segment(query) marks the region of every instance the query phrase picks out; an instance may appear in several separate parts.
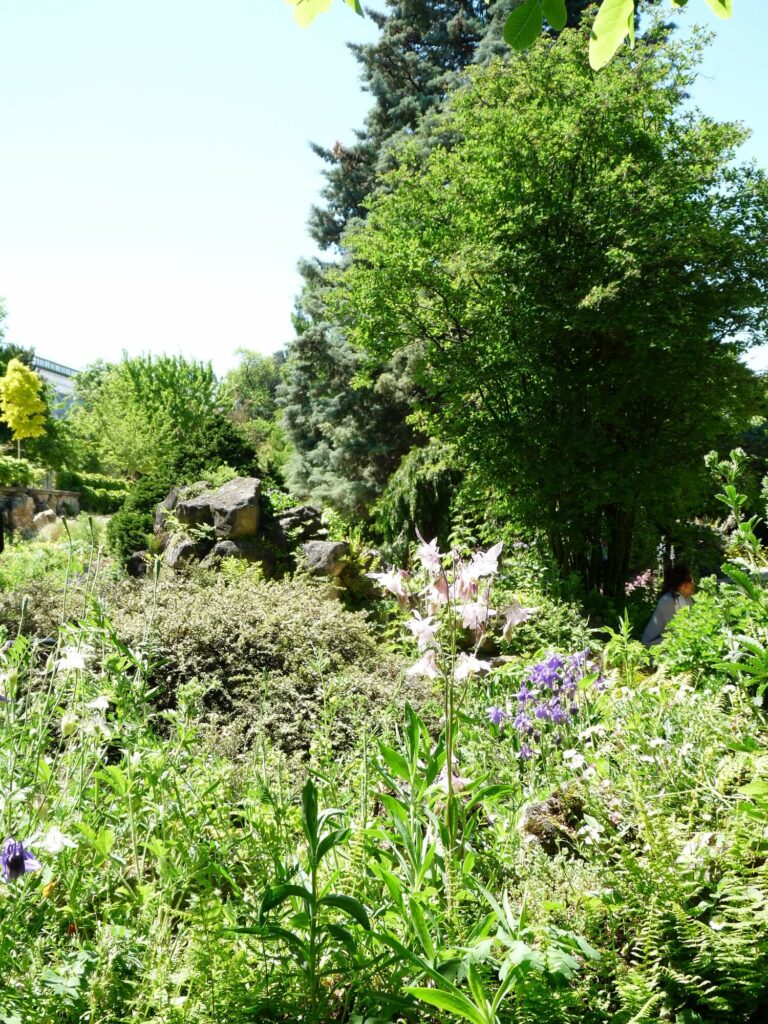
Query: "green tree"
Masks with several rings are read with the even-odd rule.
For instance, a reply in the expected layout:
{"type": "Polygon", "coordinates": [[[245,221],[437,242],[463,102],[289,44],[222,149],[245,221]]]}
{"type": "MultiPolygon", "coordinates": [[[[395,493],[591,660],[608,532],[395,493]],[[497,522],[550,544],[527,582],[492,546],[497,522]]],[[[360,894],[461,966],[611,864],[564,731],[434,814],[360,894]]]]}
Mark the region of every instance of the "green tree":
{"type": "Polygon", "coordinates": [[[12,358],[7,365],[5,374],[0,380],[0,409],[3,419],[8,425],[17,444],[17,456],[21,458],[21,441],[27,438],[39,437],[45,434],[45,426],[46,404],[41,396],[42,382],[34,371],[18,359],[12,358]]]}
{"type": "Polygon", "coordinates": [[[70,421],[88,467],[133,477],[151,472],[172,459],[175,449],[202,435],[215,412],[217,400],[217,382],[211,366],[188,361],[181,357],[125,357],[120,363],[112,365],[100,363],[79,374],[76,383],[77,401],[72,411],[70,421]]]}
{"type": "Polygon", "coordinates": [[[374,199],[367,221],[344,240],[352,262],[339,276],[333,307],[342,324],[377,361],[400,349],[423,345],[421,379],[428,395],[423,404],[433,434],[454,443],[465,459],[505,486],[522,521],[545,530],[561,567],[579,573],[587,584],[617,592],[626,571],[637,514],[670,503],[679,516],[689,509],[704,454],[723,429],[741,426],[753,376],[738,360],[739,353],[764,339],[768,274],[768,187],[762,171],[732,162],[747,133],[737,125],[716,123],[687,107],[686,97],[702,45],[640,42],[630,58],[620,57],[598,75],[588,66],[586,29],[541,41],[529,52],[472,74],[470,87],[457,92],[445,116],[445,129],[463,141],[435,151],[425,165],[415,147],[404,149],[401,167],[388,177],[389,192],[374,199]]]}

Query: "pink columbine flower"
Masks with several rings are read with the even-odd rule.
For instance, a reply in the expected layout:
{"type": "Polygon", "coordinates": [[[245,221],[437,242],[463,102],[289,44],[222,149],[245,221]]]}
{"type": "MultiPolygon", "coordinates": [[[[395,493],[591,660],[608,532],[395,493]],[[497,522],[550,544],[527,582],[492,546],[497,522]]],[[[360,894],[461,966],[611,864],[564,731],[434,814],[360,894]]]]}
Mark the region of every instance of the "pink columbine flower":
{"type": "Polygon", "coordinates": [[[464,628],[472,630],[476,632],[481,632],[485,627],[489,617],[492,613],[486,601],[474,601],[464,605],[462,609],[462,623],[464,628]]]}
{"type": "Polygon", "coordinates": [[[417,530],[417,535],[419,539],[420,543],[416,551],[416,556],[423,566],[431,575],[438,575],[442,570],[441,560],[442,556],[437,545],[437,537],[430,542],[428,544],[417,530]]]}
{"type": "Polygon", "coordinates": [[[406,675],[409,677],[425,677],[431,679],[436,679],[441,675],[436,660],[435,651],[430,649],[422,657],[422,658],[408,669],[406,675]]]}
{"type": "Polygon", "coordinates": [[[476,552],[473,556],[467,568],[467,572],[475,579],[479,579],[483,577],[495,575],[498,571],[498,562],[503,546],[503,542],[500,542],[484,552],[476,552]]]}
{"type": "Polygon", "coordinates": [[[519,601],[515,600],[504,612],[505,616],[505,622],[502,632],[502,636],[507,640],[515,627],[527,621],[539,612],[539,608],[526,608],[521,605],[519,601]]]}
{"type": "Polygon", "coordinates": [[[407,606],[409,594],[406,585],[409,575],[405,570],[392,568],[388,572],[382,573],[368,573],[365,575],[376,581],[383,589],[397,597],[398,603],[402,606],[407,606]]]}
{"type": "Polygon", "coordinates": [[[412,618],[405,623],[406,627],[413,633],[417,640],[419,650],[424,651],[434,642],[435,634],[437,628],[431,616],[423,617],[417,609],[412,612],[412,618]]]}
{"type": "Polygon", "coordinates": [[[454,670],[454,680],[459,681],[466,679],[469,675],[489,671],[491,667],[489,663],[481,660],[471,654],[461,653],[457,658],[454,670]]]}

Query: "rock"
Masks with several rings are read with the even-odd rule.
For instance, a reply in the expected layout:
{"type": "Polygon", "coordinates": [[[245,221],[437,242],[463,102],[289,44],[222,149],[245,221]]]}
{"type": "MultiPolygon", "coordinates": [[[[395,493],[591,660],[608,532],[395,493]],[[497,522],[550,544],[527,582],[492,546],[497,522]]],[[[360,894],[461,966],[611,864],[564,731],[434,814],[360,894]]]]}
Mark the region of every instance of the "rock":
{"type": "Polygon", "coordinates": [[[143,577],[147,575],[149,566],[149,552],[145,550],[141,550],[131,555],[126,565],[126,569],[129,576],[134,577],[143,577]]]}
{"type": "Polygon", "coordinates": [[[180,488],[174,487],[169,493],[163,501],[156,506],[154,522],[154,529],[155,533],[160,534],[164,532],[167,512],[175,510],[177,504],[181,495],[180,488]]]}
{"type": "Polygon", "coordinates": [[[259,525],[260,480],[253,478],[241,477],[233,479],[214,491],[207,491],[195,497],[178,500],[174,510],[182,525],[212,525],[218,537],[235,540],[256,535],[259,525]]]}
{"type": "Polygon", "coordinates": [[[165,553],[165,560],[167,565],[172,568],[176,568],[180,566],[205,557],[213,546],[213,541],[206,539],[197,540],[181,535],[174,535],[169,541],[165,553]]]}
{"type": "Polygon", "coordinates": [[[275,573],[277,565],[277,559],[274,551],[252,538],[243,538],[237,541],[227,539],[218,541],[213,548],[208,557],[207,562],[217,562],[228,557],[232,557],[261,565],[265,577],[272,577],[275,573]]]}
{"type": "Polygon", "coordinates": [[[319,540],[311,540],[301,545],[308,567],[313,574],[334,577],[338,577],[343,571],[349,551],[349,545],[345,542],[338,542],[319,540]]]}
{"type": "Polygon", "coordinates": [[[259,501],[260,497],[260,480],[252,477],[243,477],[231,480],[215,491],[211,498],[210,504],[213,514],[213,524],[217,536],[233,540],[252,537],[258,532],[260,515],[259,501]]]}
{"type": "Polygon", "coordinates": [[[316,506],[307,505],[291,507],[278,515],[277,519],[281,531],[289,543],[300,544],[313,539],[326,539],[329,531],[322,525],[322,513],[316,506]]]}
{"type": "Polygon", "coordinates": [[[21,493],[13,494],[7,505],[8,522],[12,531],[28,535],[34,531],[35,503],[31,496],[21,493]]]}
{"type": "Polygon", "coordinates": [[[538,842],[547,855],[554,856],[562,849],[573,849],[576,830],[584,819],[584,798],[576,786],[566,785],[554,792],[545,800],[531,805],[527,810],[521,827],[523,832],[538,842]]]}
{"type": "Polygon", "coordinates": [[[58,518],[54,510],[47,508],[34,515],[32,522],[34,529],[38,531],[44,527],[57,522],[58,518]]]}

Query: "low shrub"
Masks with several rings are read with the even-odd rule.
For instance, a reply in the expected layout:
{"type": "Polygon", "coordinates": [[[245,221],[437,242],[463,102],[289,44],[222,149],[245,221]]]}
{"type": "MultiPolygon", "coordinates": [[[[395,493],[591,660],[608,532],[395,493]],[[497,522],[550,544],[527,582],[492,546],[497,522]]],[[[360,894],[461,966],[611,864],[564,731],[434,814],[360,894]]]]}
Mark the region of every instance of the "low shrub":
{"type": "Polygon", "coordinates": [[[32,486],[38,479],[43,471],[38,467],[26,460],[0,454],[0,486],[32,486]]]}

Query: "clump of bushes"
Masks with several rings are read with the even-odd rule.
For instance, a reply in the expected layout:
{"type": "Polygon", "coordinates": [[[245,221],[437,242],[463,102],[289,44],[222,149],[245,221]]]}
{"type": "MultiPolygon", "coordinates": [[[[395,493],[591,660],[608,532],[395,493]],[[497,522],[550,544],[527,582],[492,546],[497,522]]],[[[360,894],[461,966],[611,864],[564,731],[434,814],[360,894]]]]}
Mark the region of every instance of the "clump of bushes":
{"type": "Polygon", "coordinates": [[[83,511],[106,515],[117,512],[125,500],[129,492],[129,484],[127,480],[96,473],[83,473],[64,468],[57,473],[57,485],[60,489],[78,491],[80,495],[80,506],[83,511]]]}
{"type": "Polygon", "coordinates": [[[201,569],[183,576],[175,574],[161,579],[158,585],[126,585],[110,595],[111,613],[118,636],[130,647],[147,649],[152,666],[151,678],[161,704],[173,704],[179,687],[196,678],[207,688],[207,707],[228,720],[237,719],[246,738],[261,729],[287,754],[308,750],[327,701],[333,700],[333,719],[329,726],[330,740],[335,748],[349,745],[364,717],[374,719],[383,709],[406,699],[423,706],[429,691],[417,681],[401,682],[401,661],[383,653],[374,628],[363,613],[350,612],[330,596],[326,584],[305,578],[264,581],[255,568],[232,576],[201,569]]]}
{"type": "Polygon", "coordinates": [[[42,470],[27,460],[0,454],[0,486],[32,486],[40,476],[42,470]]]}

